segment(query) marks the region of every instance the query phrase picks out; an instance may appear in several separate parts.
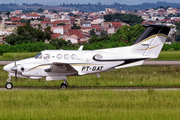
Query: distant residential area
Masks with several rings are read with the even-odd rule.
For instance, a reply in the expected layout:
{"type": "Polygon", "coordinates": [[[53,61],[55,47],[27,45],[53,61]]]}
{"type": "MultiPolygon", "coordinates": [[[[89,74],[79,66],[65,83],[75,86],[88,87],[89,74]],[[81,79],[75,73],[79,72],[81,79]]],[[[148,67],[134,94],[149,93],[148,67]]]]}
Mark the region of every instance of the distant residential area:
{"type": "MultiPolygon", "coordinates": [[[[176,22],[180,22],[180,9],[169,7],[163,8],[165,7],[160,7],[158,8],[154,8],[143,10],[118,10],[110,8],[106,8],[104,11],[94,12],[81,12],[76,9],[71,11],[66,12],[64,11],[48,10],[38,9],[37,11],[26,13],[25,14],[23,10],[20,10],[1,12],[0,17],[1,17],[0,28],[0,35],[1,39],[0,43],[3,44],[6,39],[5,38],[12,33],[16,31],[19,26],[23,26],[29,23],[31,27],[35,28],[40,29],[44,32],[47,27],[50,27],[51,34],[51,38],[49,39],[56,39],[56,38],[65,40],[66,41],[71,41],[71,43],[76,44],[86,42],[94,35],[96,35],[100,38],[104,34],[110,35],[114,33],[124,25],[130,26],[132,24],[115,19],[108,20],[108,15],[115,14],[129,14],[138,16],[143,21],[139,24],[145,25],[146,24],[175,24],[176,22]]],[[[48,39],[47,41],[46,39],[45,43],[49,43],[48,39]]]]}

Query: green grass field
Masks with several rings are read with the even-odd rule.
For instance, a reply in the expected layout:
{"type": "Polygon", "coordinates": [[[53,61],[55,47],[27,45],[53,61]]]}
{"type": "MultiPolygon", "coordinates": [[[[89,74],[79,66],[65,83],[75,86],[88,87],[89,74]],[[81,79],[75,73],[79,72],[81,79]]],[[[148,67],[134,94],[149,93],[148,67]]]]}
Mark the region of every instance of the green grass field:
{"type": "MultiPolygon", "coordinates": [[[[13,120],[11,119],[20,120],[55,120],[59,119],[66,120],[126,120],[179,120],[180,116],[180,90],[156,90],[152,89],[131,91],[127,90],[111,89],[109,87],[130,86],[147,86],[170,87],[180,87],[180,70],[179,66],[136,66],[138,67],[125,68],[114,71],[102,73],[100,78],[97,78],[96,75],[90,75],[75,77],[68,77],[68,82],[70,86],[89,87],[91,89],[75,89],[71,87],[65,90],[54,88],[56,89],[18,89],[6,90],[1,88],[0,93],[0,120],[13,120]],[[108,88],[108,89],[101,88],[101,86],[108,88]],[[99,88],[95,90],[93,87],[99,88]]],[[[14,85],[14,87],[23,87],[27,86],[36,87],[55,87],[59,86],[63,81],[54,81],[48,82],[44,80],[18,79],[17,81],[13,78],[12,82],[14,85]]],[[[0,66],[0,87],[5,85],[8,73],[3,70],[3,66],[0,66]]]]}
{"type": "MultiPolygon", "coordinates": [[[[0,56],[0,60],[14,60],[16,56],[17,60],[28,58],[33,57],[38,53],[34,52],[30,53],[26,52],[28,53],[4,53],[4,54],[0,56]]],[[[158,58],[156,59],[152,59],[155,60],[180,60],[180,51],[161,51],[161,52],[158,58]]]]}
{"type": "Polygon", "coordinates": [[[166,60],[164,61],[169,60],[175,60],[179,61],[180,59],[180,51],[161,51],[161,52],[158,58],[153,60],[166,60]]]}
{"type": "Polygon", "coordinates": [[[76,90],[70,89],[72,90],[18,90],[4,91],[0,91],[0,115],[2,120],[64,120],[179,120],[180,116],[180,101],[179,103],[180,95],[180,90],[158,91],[151,89],[147,90],[129,91],[123,91],[108,89],[98,89],[90,90],[84,89],[80,90],[76,90]]]}

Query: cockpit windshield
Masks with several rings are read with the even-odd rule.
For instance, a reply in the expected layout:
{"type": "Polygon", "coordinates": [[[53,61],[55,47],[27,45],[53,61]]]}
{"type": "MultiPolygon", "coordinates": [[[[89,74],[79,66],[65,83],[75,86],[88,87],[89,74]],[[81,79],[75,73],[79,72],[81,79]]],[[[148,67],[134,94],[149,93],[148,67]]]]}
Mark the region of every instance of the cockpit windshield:
{"type": "Polygon", "coordinates": [[[36,59],[40,57],[42,53],[38,53],[35,57],[36,59]]]}

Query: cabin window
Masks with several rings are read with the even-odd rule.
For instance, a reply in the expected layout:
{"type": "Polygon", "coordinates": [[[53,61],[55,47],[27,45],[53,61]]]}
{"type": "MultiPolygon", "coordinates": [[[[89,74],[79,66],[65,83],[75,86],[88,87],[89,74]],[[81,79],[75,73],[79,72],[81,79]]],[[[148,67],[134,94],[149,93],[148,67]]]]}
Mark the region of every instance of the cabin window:
{"type": "Polygon", "coordinates": [[[43,53],[39,53],[35,56],[36,60],[37,58],[40,59],[42,58],[41,54],[43,53]]]}
{"type": "Polygon", "coordinates": [[[76,54],[72,54],[71,57],[73,60],[77,59],[77,55],[76,54]]]}
{"type": "Polygon", "coordinates": [[[101,55],[97,55],[96,58],[98,59],[102,59],[104,57],[101,55]]]}
{"type": "Polygon", "coordinates": [[[49,59],[50,57],[50,55],[48,54],[44,54],[43,57],[45,59],[49,59]]]}
{"type": "Polygon", "coordinates": [[[57,59],[62,59],[62,55],[60,54],[58,54],[57,57],[57,59]]]}
{"type": "Polygon", "coordinates": [[[42,59],[42,55],[41,54],[38,58],[38,59],[42,59]]]}
{"type": "Polygon", "coordinates": [[[64,57],[66,60],[69,59],[70,56],[67,54],[65,54],[64,57]]]}

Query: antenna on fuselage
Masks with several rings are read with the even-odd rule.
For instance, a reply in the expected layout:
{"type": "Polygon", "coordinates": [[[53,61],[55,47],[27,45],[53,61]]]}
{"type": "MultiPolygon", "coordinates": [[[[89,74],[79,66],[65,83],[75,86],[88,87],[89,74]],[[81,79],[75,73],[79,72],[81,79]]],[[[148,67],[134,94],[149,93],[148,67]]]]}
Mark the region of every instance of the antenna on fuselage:
{"type": "Polygon", "coordinates": [[[80,46],[78,50],[78,51],[82,51],[83,47],[84,46],[80,46]]]}

